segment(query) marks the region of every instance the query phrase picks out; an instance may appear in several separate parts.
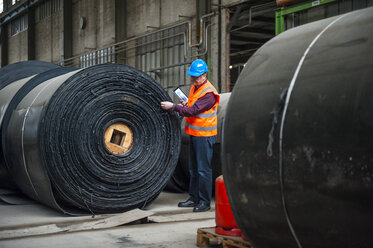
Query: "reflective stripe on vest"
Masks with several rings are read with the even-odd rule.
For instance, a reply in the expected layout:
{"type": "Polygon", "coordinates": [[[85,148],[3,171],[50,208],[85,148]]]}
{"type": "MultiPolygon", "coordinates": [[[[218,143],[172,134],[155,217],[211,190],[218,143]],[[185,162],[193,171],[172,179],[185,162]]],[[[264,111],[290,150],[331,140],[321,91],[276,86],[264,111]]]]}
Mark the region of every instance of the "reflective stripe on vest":
{"type": "Polygon", "coordinates": [[[188,103],[188,107],[193,106],[196,101],[201,98],[208,93],[213,93],[216,97],[216,101],[214,105],[210,109],[203,112],[195,116],[191,117],[186,117],[185,132],[190,135],[197,136],[207,137],[217,135],[217,106],[220,101],[220,97],[213,85],[208,81],[202,85],[196,91],[194,86],[192,86],[189,94],[188,103]]]}
{"type": "Polygon", "coordinates": [[[185,125],[190,128],[200,131],[212,131],[217,129],[217,126],[207,127],[201,127],[189,124],[190,123],[186,123],[185,125]]]}
{"type": "Polygon", "coordinates": [[[217,114],[215,110],[214,113],[206,113],[208,114],[201,113],[196,116],[196,117],[203,118],[207,118],[217,116],[217,114]]]}
{"type": "Polygon", "coordinates": [[[215,89],[211,87],[208,87],[202,91],[200,95],[203,95],[204,91],[205,93],[206,91],[211,89],[213,91],[217,94],[218,94],[216,90],[215,89]]]}

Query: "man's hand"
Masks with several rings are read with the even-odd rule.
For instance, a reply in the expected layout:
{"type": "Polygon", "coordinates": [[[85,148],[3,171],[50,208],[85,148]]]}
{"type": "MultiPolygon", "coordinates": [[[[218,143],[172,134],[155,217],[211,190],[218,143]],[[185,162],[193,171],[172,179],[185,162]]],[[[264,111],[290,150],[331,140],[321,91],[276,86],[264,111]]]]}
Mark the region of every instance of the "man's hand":
{"type": "Polygon", "coordinates": [[[172,109],[174,105],[172,102],[164,101],[165,102],[161,102],[161,105],[162,109],[167,110],[172,109]]]}
{"type": "Polygon", "coordinates": [[[185,107],[187,105],[187,101],[185,101],[181,100],[181,105],[185,107]]]}

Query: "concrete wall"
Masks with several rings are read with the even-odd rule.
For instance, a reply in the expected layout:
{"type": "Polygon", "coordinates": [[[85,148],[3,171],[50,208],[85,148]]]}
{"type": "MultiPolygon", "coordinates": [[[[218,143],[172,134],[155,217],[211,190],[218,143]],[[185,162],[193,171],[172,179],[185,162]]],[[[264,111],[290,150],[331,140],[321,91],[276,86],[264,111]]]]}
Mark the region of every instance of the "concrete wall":
{"type": "Polygon", "coordinates": [[[28,58],[28,50],[27,45],[28,41],[27,39],[28,35],[27,34],[27,30],[19,33],[14,36],[10,36],[10,24],[8,27],[8,38],[9,36],[8,45],[8,62],[9,64],[27,60],[28,58]]]}
{"type": "Polygon", "coordinates": [[[84,52],[88,52],[97,48],[96,30],[97,10],[97,0],[91,0],[89,4],[87,0],[77,1],[73,2],[72,11],[72,38],[73,56],[84,52]],[[80,28],[80,18],[85,18],[86,22],[84,30],[80,28]]]}
{"type": "MultiPolygon", "coordinates": [[[[73,56],[81,55],[114,44],[116,40],[116,32],[115,23],[117,14],[125,15],[125,29],[127,38],[135,37],[150,32],[156,31],[157,27],[163,28],[184,20],[192,20],[192,43],[199,43],[199,16],[205,13],[198,13],[197,5],[205,2],[194,0],[127,0],[126,5],[122,12],[116,10],[116,0],[72,0],[72,50],[73,56]],[[84,29],[80,28],[80,18],[86,19],[86,25],[84,29]]],[[[226,92],[228,63],[226,48],[227,43],[226,26],[227,19],[229,15],[226,8],[221,9],[221,21],[220,44],[218,39],[219,33],[219,23],[218,8],[219,0],[211,0],[211,7],[216,14],[212,16],[209,23],[212,24],[209,31],[208,54],[204,58],[209,64],[209,78],[214,85],[219,88],[218,82],[220,82],[220,92],[226,92]]],[[[59,63],[63,52],[63,15],[62,10],[43,20],[39,20],[39,13],[35,12],[35,59],[59,63]]],[[[19,61],[27,59],[27,32],[23,32],[15,36],[9,38],[9,63],[13,63],[19,61]]],[[[221,0],[221,4],[224,5],[240,2],[236,0],[221,0]]],[[[127,59],[126,63],[133,66],[137,65],[136,64],[134,55],[131,59],[127,59]]],[[[127,56],[135,52],[135,48],[127,52],[127,56]]],[[[135,42],[131,45],[135,46],[135,42]]],[[[193,53],[197,52],[193,49],[193,53]]]]}
{"type": "MultiPolygon", "coordinates": [[[[73,56],[78,55],[107,46],[115,43],[115,0],[73,0],[72,13],[72,28],[73,56]],[[86,21],[86,27],[83,29],[80,28],[80,20],[83,16],[86,21]]],[[[61,62],[63,51],[63,9],[44,19],[40,19],[40,7],[35,7],[35,59],[45,61],[56,63],[61,62]]],[[[8,25],[8,64],[28,59],[28,37],[26,30],[14,36],[10,36],[10,25],[8,25]]]]}
{"type": "Polygon", "coordinates": [[[196,0],[191,0],[187,1],[183,0],[138,0],[136,1],[127,1],[127,35],[128,37],[148,31],[152,31],[157,30],[150,27],[157,27],[164,26],[168,25],[186,18],[179,16],[184,16],[195,17],[197,13],[196,12],[196,0]]]}
{"type": "Polygon", "coordinates": [[[35,59],[38,60],[51,62],[56,63],[60,62],[63,51],[62,40],[63,26],[63,22],[62,11],[54,14],[40,21],[40,9],[36,7],[35,20],[35,59]]]}
{"type": "MultiPolygon", "coordinates": [[[[185,16],[192,18],[193,24],[193,35],[197,27],[195,26],[197,13],[196,6],[196,0],[184,1],[186,0],[140,0],[138,1],[127,1],[126,23],[127,37],[134,37],[169,27],[177,23],[188,20],[185,16]]],[[[180,47],[172,47],[164,48],[160,51],[156,53],[155,58],[146,57],[148,58],[143,61],[150,59],[149,63],[145,62],[149,68],[140,67],[139,69],[144,70],[162,66],[167,66],[184,62],[183,54],[179,55],[180,47]],[[150,62],[153,66],[149,65],[150,62]]],[[[174,83],[179,83],[180,77],[181,77],[179,71],[183,68],[178,67],[162,70],[162,79],[155,77],[163,87],[171,89],[175,88],[174,83]]],[[[136,49],[131,49],[127,51],[127,58],[126,62],[128,65],[135,66],[139,64],[135,57],[136,53],[136,49]]],[[[137,44],[134,42],[128,43],[128,47],[133,47],[137,44]]],[[[193,37],[193,42],[197,42],[195,34],[193,37]]],[[[173,96],[172,89],[171,91],[171,96],[173,96]]]]}
{"type": "Polygon", "coordinates": [[[219,63],[218,62],[219,58],[218,53],[219,50],[218,45],[219,42],[217,37],[219,32],[218,27],[218,21],[219,16],[217,15],[213,17],[212,16],[212,21],[215,25],[211,26],[210,29],[210,44],[209,53],[210,55],[208,61],[207,61],[210,68],[209,69],[209,73],[208,75],[209,79],[214,85],[219,92],[218,81],[219,83],[218,67],[219,63]]]}
{"type": "Polygon", "coordinates": [[[74,1],[72,7],[73,11],[72,16],[72,27],[73,55],[78,55],[85,52],[89,52],[114,43],[115,41],[115,0],[80,0],[78,1],[74,1]],[[84,29],[80,29],[80,19],[85,17],[86,25],[84,29]]]}
{"type": "Polygon", "coordinates": [[[212,26],[211,25],[210,39],[209,46],[210,44],[209,57],[209,62],[211,71],[210,78],[214,83],[214,84],[221,93],[224,93],[230,91],[229,86],[229,67],[230,63],[229,58],[229,39],[228,35],[227,30],[229,23],[230,14],[227,7],[247,2],[247,0],[221,0],[220,4],[224,7],[220,11],[220,47],[219,44],[219,9],[215,6],[219,6],[219,0],[212,0],[212,4],[213,8],[216,12],[216,15],[211,18],[212,26]],[[219,63],[220,65],[220,74],[219,71],[219,63]]]}
{"type": "MultiPolygon", "coordinates": [[[[229,49],[228,44],[227,27],[227,23],[229,19],[229,14],[228,9],[224,8],[220,9],[220,42],[219,39],[219,9],[215,6],[219,6],[219,0],[212,0],[213,9],[217,13],[211,19],[210,37],[209,46],[210,46],[208,60],[210,67],[211,74],[209,75],[210,79],[214,84],[220,93],[224,93],[228,91],[227,87],[229,78],[228,74],[229,70],[229,49]],[[220,64],[220,70],[218,69],[220,64]]],[[[238,2],[232,0],[222,0],[221,5],[225,6],[238,2]]]]}
{"type": "MultiPolygon", "coordinates": [[[[160,0],[139,0],[135,1],[127,1],[127,37],[131,37],[141,33],[143,33],[149,30],[146,26],[154,26],[156,27],[160,25],[160,12],[159,4],[160,0]]],[[[150,29],[153,30],[155,29],[150,29]]]]}
{"type": "Polygon", "coordinates": [[[150,27],[158,27],[168,25],[180,20],[184,18],[179,16],[185,16],[196,17],[196,0],[191,0],[187,1],[183,0],[141,0],[133,1],[129,0],[127,3],[127,36],[129,37],[149,31],[155,31],[156,29],[150,27]]]}
{"type": "Polygon", "coordinates": [[[102,47],[107,46],[113,43],[115,43],[115,1],[113,0],[100,0],[98,4],[98,13],[97,26],[97,45],[99,48],[102,47]]]}
{"type": "MultiPolygon", "coordinates": [[[[181,20],[188,20],[184,17],[192,17],[192,44],[199,42],[199,33],[198,31],[199,19],[197,19],[197,0],[192,0],[188,1],[182,0],[140,0],[138,1],[127,1],[127,37],[135,36],[143,33],[157,30],[150,27],[162,27],[170,25],[181,20]]],[[[223,8],[221,18],[221,47],[218,47],[218,41],[219,27],[218,23],[219,19],[217,14],[211,18],[211,25],[209,35],[209,52],[206,60],[208,61],[210,68],[209,78],[214,85],[218,88],[219,77],[220,79],[222,92],[226,92],[227,78],[227,70],[228,66],[225,49],[226,45],[226,27],[227,11],[223,8]],[[218,64],[219,58],[218,54],[219,49],[221,53],[220,60],[221,71],[219,76],[218,64]]],[[[226,0],[221,2],[224,4],[229,4],[235,1],[231,0],[226,0]]],[[[219,1],[217,0],[212,0],[212,5],[218,5],[219,1]]],[[[127,61],[131,65],[135,64],[133,58],[127,61]]]]}
{"type": "Polygon", "coordinates": [[[187,1],[183,0],[140,0],[136,1],[127,1],[127,37],[135,36],[146,32],[157,31],[156,27],[162,27],[171,25],[176,22],[188,19],[184,17],[191,17],[193,22],[192,30],[193,34],[193,43],[196,43],[196,24],[198,23],[196,19],[197,14],[196,5],[196,0],[191,0],[187,1]]]}

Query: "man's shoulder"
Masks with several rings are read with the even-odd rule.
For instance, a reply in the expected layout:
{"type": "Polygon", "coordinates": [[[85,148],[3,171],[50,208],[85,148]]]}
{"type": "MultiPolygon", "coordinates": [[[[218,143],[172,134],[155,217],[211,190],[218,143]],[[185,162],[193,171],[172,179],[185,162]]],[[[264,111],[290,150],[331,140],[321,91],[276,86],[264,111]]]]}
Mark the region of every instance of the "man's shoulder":
{"type": "Polygon", "coordinates": [[[207,79],[208,86],[211,87],[217,92],[216,87],[208,80],[207,79]]]}

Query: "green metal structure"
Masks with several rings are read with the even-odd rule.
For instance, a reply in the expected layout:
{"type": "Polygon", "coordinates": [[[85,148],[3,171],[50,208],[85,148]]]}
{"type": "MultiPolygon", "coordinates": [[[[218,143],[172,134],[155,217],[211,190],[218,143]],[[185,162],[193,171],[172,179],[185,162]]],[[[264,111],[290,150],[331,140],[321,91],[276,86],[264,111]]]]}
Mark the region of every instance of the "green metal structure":
{"type": "Polygon", "coordinates": [[[287,7],[281,7],[280,9],[276,10],[276,27],[275,31],[276,35],[277,35],[285,31],[285,16],[294,13],[312,8],[318,6],[337,1],[338,0],[315,0],[317,1],[313,1],[302,3],[300,4],[287,7]]]}

